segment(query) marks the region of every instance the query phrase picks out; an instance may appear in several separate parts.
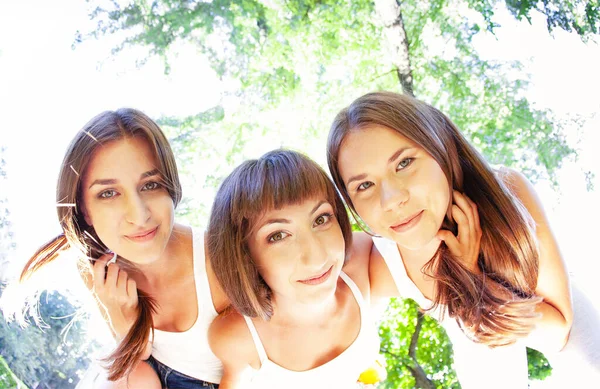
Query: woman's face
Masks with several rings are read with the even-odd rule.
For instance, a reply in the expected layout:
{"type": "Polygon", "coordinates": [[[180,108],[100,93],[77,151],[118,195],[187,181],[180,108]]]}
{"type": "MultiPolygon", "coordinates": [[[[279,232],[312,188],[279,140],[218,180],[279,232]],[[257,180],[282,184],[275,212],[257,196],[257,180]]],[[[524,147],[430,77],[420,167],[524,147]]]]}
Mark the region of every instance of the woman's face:
{"type": "Polygon", "coordinates": [[[295,205],[287,205],[280,209],[274,209],[267,212],[256,222],[256,228],[249,238],[248,243],[251,256],[258,268],[260,274],[271,289],[276,300],[282,298],[303,303],[316,303],[335,293],[336,283],[345,258],[345,244],[341,229],[335,216],[332,205],[323,198],[318,197],[295,205]]]}
{"type": "Polygon", "coordinates": [[[413,250],[420,249],[432,241],[441,226],[450,204],[450,190],[447,178],[438,164],[425,150],[397,132],[382,126],[374,126],[363,129],[350,131],[340,147],[338,167],[342,179],[357,213],[370,228],[377,234],[395,241],[402,247],[413,250]]]}
{"type": "Polygon", "coordinates": [[[170,238],[174,220],[174,204],[168,192],[163,184],[163,180],[157,168],[158,162],[147,141],[139,137],[130,137],[108,143],[98,148],[92,157],[82,181],[82,190],[85,220],[96,232],[98,236],[109,249],[132,262],[141,264],[151,262],[161,257],[170,238]]]}

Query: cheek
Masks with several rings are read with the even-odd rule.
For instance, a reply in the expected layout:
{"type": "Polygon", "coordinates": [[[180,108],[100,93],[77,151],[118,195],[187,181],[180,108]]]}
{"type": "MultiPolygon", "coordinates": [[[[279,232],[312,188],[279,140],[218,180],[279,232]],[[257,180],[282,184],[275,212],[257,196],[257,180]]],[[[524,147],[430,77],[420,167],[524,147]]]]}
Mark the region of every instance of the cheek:
{"type": "Polygon", "coordinates": [[[330,257],[337,259],[343,259],[345,256],[345,241],[339,224],[337,224],[331,228],[330,233],[326,237],[326,241],[321,243],[327,248],[329,253],[330,257]]]}
{"type": "Polygon", "coordinates": [[[149,201],[148,205],[153,215],[158,216],[162,218],[168,218],[172,220],[174,217],[174,205],[172,200],[170,196],[166,195],[164,196],[159,196],[149,201]]]}
{"type": "Polygon", "coordinates": [[[356,211],[361,219],[368,224],[371,225],[373,224],[373,221],[377,219],[376,212],[376,208],[368,198],[360,198],[358,199],[352,199],[353,204],[356,211]]]}

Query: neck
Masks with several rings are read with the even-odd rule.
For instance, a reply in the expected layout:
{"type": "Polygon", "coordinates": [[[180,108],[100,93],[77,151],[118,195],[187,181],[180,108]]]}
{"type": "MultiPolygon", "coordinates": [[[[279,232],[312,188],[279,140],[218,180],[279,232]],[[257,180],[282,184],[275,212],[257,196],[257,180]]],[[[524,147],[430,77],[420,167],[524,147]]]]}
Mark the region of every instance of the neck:
{"type": "Polygon", "coordinates": [[[415,265],[420,267],[424,266],[427,262],[433,258],[437,251],[441,243],[440,239],[434,238],[427,245],[415,249],[409,248],[404,247],[397,244],[397,246],[403,260],[404,261],[415,265]]]}
{"type": "Polygon", "coordinates": [[[272,301],[274,314],[270,321],[276,324],[288,327],[319,326],[325,322],[329,322],[334,312],[339,305],[340,291],[340,287],[344,282],[338,275],[338,280],[335,292],[323,300],[318,302],[311,302],[309,303],[301,302],[293,298],[289,298],[279,295],[273,295],[272,301]]]}

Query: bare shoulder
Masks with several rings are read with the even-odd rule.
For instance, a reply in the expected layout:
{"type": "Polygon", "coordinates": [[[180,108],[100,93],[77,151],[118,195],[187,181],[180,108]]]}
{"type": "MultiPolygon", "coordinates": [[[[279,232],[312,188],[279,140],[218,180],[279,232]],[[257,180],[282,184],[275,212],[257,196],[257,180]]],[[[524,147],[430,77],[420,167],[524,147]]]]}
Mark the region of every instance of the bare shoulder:
{"type": "Polygon", "coordinates": [[[352,245],[348,251],[347,249],[347,257],[346,262],[344,265],[344,270],[348,275],[358,272],[364,272],[369,265],[371,247],[373,246],[373,242],[371,236],[370,236],[364,232],[353,232],[352,239],[352,245]]]}
{"type": "Polygon", "coordinates": [[[232,367],[237,367],[241,370],[246,366],[253,364],[258,358],[253,340],[249,329],[243,316],[233,309],[227,309],[215,318],[210,326],[208,333],[209,344],[214,354],[226,365],[232,367]]]}
{"type": "Polygon", "coordinates": [[[372,243],[370,236],[363,232],[353,232],[353,239],[352,246],[347,251],[347,255],[343,270],[357,285],[365,298],[369,299],[370,282],[369,281],[369,254],[372,243]]]}
{"type": "Polygon", "coordinates": [[[536,222],[536,224],[547,223],[546,217],[543,208],[542,202],[537,194],[533,185],[525,175],[519,171],[508,167],[503,167],[498,170],[499,176],[502,181],[508,188],[521,202],[524,205],[536,222]]]}
{"type": "Polygon", "coordinates": [[[353,246],[347,263],[344,268],[345,272],[354,279],[362,280],[363,284],[369,291],[371,303],[376,304],[381,300],[390,297],[398,296],[398,291],[386,262],[373,242],[373,237],[363,232],[355,232],[353,235],[353,246]]]}
{"type": "Polygon", "coordinates": [[[523,173],[515,169],[503,166],[497,169],[498,176],[503,183],[516,192],[523,191],[523,190],[534,189],[531,183],[523,173]]]}

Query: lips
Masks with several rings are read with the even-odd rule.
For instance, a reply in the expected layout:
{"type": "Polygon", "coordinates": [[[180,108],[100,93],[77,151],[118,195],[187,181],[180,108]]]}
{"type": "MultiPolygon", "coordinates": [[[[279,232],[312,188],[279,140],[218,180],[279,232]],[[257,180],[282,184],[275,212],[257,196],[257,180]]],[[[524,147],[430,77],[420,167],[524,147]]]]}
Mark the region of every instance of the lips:
{"type": "Polygon", "coordinates": [[[158,229],[158,225],[157,227],[131,235],[126,235],[127,238],[135,242],[143,242],[148,241],[153,239],[158,229]]]}
{"type": "Polygon", "coordinates": [[[407,231],[413,227],[419,222],[424,211],[422,210],[404,219],[399,223],[390,227],[393,230],[398,233],[399,233],[407,231]]]}
{"type": "Polygon", "coordinates": [[[333,266],[334,265],[330,266],[328,270],[321,274],[305,279],[297,281],[299,282],[308,285],[317,285],[322,283],[326,281],[332,273],[333,266]]]}

